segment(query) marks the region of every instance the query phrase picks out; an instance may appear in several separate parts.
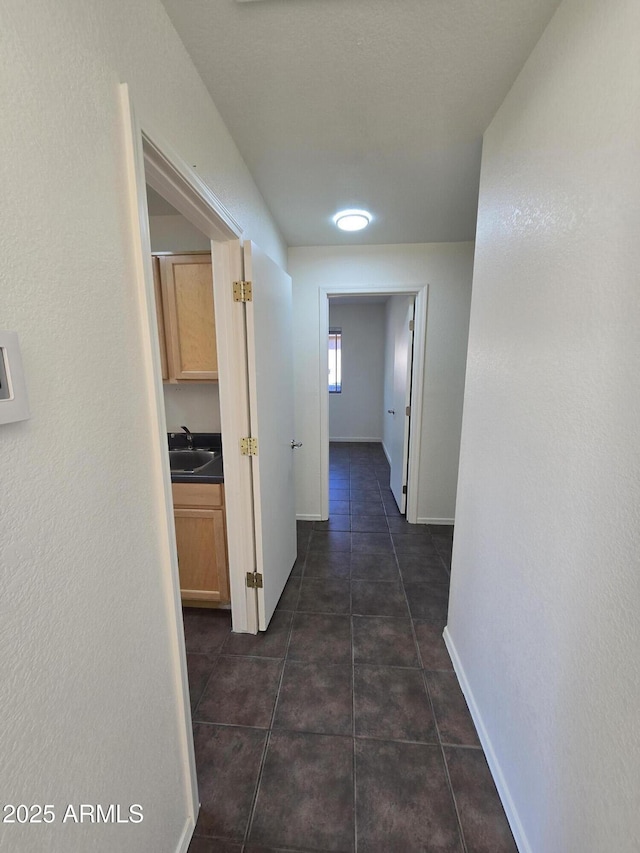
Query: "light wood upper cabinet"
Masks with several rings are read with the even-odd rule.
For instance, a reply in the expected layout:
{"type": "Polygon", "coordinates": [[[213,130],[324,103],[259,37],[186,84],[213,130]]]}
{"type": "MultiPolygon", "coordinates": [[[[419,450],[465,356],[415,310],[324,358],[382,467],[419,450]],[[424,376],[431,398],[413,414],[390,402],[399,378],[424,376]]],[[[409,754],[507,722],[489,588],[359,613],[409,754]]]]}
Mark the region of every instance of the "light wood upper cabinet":
{"type": "Polygon", "coordinates": [[[204,606],[208,603],[220,602],[225,603],[230,600],[224,505],[224,486],[216,484],[173,484],[174,515],[182,601],[186,605],[204,606]]]}
{"type": "Polygon", "coordinates": [[[218,379],[217,355],[214,312],[212,266],[210,254],[163,255],[158,258],[162,293],[161,301],[166,341],[168,382],[189,380],[209,381],[218,379]]]}
{"type": "Polygon", "coordinates": [[[165,325],[162,298],[159,258],[154,256],[152,260],[155,298],[158,333],[162,374],[162,379],[167,382],[169,378],[167,359],[165,333],[165,325]]]}

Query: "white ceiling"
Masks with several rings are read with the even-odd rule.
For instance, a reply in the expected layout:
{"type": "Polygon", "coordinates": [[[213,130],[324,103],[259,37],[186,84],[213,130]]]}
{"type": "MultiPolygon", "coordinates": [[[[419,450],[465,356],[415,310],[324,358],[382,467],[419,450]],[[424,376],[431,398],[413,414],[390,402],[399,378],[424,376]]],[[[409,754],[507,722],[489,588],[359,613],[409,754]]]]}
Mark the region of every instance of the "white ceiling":
{"type": "Polygon", "coordinates": [[[228,0],[162,0],[167,11],[210,92],[289,246],[457,241],[474,239],[482,135],[556,8],[560,0],[264,0],[253,2],[228,0]],[[367,208],[375,218],[365,232],[345,235],[333,226],[331,216],[343,207],[367,208]]]}

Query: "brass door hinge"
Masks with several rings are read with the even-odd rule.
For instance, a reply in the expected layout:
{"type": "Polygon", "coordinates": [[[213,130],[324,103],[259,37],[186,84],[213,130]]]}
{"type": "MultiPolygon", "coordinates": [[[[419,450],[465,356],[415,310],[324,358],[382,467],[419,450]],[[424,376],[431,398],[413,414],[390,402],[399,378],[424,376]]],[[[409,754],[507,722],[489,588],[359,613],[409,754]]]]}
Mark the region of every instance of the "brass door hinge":
{"type": "Polygon", "coordinates": [[[258,447],[257,438],[245,437],[240,440],[241,455],[250,456],[256,456],[258,453],[258,447]]]}
{"type": "Polygon", "coordinates": [[[263,576],[256,571],[254,572],[246,572],[246,587],[254,589],[263,588],[263,576]]]}
{"type": "Polygon", "coordinates": [[[411,415],[411,406],[407,406],[405,412],[407,417],[411,415]]]}
{"type": "Polygon", "coordinates": [[[410,321],[409,322],[409,331],[413,332],[414,330],[414,321],[412,320],[410,321]]]}
{"type": "Polygon", "coordinates": [[[402,490],[402,494],[407,494],[407,486],[405,485],[403,485],[402,490]]]}
{"type": "Polygon", "coordinates": [[[252,281],[233,281],[233,298],[234,302],[248,302],[252,301],[252,281]]]}

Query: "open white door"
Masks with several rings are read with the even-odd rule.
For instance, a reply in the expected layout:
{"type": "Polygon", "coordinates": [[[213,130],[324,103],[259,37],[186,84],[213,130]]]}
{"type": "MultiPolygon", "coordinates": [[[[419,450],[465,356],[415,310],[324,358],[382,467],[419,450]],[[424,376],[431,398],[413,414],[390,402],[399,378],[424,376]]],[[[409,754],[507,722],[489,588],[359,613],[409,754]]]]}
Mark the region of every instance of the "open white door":
{"type": "Polygon", "coordinates": [[[405,304],[394,330],[394,357],[393,400],[392,407],[387,414],[393,418],[391,432],[390,451],[390,487],[400,511],[404,513],[406,509],[406,492],[408,472],[411,391],[413,341],[414,297],[391,297],[405,304]]]}
{"type": "Polygon", "coordinates": [[[252,283],[252,298],[246,304],[250,420],[252,438],[257,439],[257,454],[252,457],[252,468],[256,549],[256,568],[263,585],[257,589],[259,630],[266,630],[296,558],[296,530],[293,465],[293,358],[292,335],[292,293],[290,277],[254,244],[244,243],[244,264],[245,278],[252,283]]]}

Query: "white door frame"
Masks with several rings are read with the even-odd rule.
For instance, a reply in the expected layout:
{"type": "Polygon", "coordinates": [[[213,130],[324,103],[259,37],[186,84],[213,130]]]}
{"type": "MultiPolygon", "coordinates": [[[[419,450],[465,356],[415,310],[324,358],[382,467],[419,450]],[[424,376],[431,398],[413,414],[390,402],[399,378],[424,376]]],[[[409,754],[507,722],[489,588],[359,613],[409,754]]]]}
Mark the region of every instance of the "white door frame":
{"type": "Polygon", "coordinates": [[[414,358],[412,368],[412,405],[409,447],[409,461],[406,514],[408,523],[418,523],[418,479],[421,447],[423,392],[425,363],[428,298],[429,284],[408,285],[404,283],[390,283],[383,286],[362,287],[345,285],[319,289],[320,359],[320,374],[319,378],[320,396],[321,489],[321,519],[326,520],[329,516],[329,409],[327,385],[327,360],[326,345],[329,329],[329,296],[352,296],[365,297],[370,295],[381,296],[411,295],[415,297],[414,338],[414,358]]]}
{"type": "Polygon", "coordinates": [[[212,241],[213,284],[219,358],[219,385],[222,431],[227,440],[224,446],[225,501],[233,631],[257,633],[257,611],[254,591],[246,589],[245,572],[255,565],[255,539],[247,534],[247,519],[253,519],[251,475],[250,464],[239,452],[239,443],[232,438],[249,434],[248,396],[240,390],[246,387],[246,345],[243,313],[234,310],[231,282],[242,277],[242,229],[207,186],[179,155],[153,128],[151,123],[136,115],[127,84],[121,84],[121,105],[126,151],[126,187],[132,226],[132,242],[141,321],[141,332],[148,397],[147,403],[152,414],[153,427],[148,439],[153,451],[156,495],[164,509],[158,517],[158,532],[162,554],[162,577],[166,585],[168,609],[172,630],[171,648],[179,693],[182,697],[181,718],[181,743],[188,773],[188,800],[191,810],[179,849],[186,851],[195,826],[199,806],[177,557],[170,470],[166,445],[167,437],[154,290],[146,190],[147,182],[212,241]]]}
{"type": "MultiPolygon", "coordinates": [[[[145,335],[151,348],[149,385],[154,395],[162,448],[162,463],[169,474],[166,445],[166,430],[161,375],[159,364],[149,228],[145,186],[147,182],[195,226],[211,239],[217,346],[219,355],[219,394],[223,437],[232,437],[224,452],[225,496],[233,631],[254,633],[257,629],[254,593],[246,589],[245,572],[255,563],[255,551],[252,537],[248,537],[246,520],[252,518],[252,491],[250,462],[234,451],[233,437],[250,434],[248,397],[239,390],[246,386],[247,368],[244,318],[233,301],[231,283],[242,277],[242,229],[211,190],[148,122],[138,120],[123,83],[130,114],[135,151],[133,185],[140,236],[136,249],[140,255],[139,283],[146,323],[145,335]]],[[[169,475],[167,497],[171,523],[173,514],[169,475]]]]}

